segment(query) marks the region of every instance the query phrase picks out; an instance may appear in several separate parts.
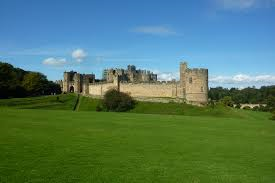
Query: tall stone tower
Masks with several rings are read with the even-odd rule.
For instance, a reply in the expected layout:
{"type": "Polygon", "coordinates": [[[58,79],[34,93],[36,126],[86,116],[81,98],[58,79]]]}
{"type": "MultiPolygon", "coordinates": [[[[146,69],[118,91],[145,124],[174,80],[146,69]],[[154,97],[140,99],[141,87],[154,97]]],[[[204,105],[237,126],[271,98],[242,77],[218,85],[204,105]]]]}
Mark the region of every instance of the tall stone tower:
{"type": "Polygon", "coordinates": [[[75,73],[74,78],[74,92],[77,93],[81,93],[82,92],[81,89],[81,78],[79,77],[81,77],[79,73],[75,73]]]}
{"type": "Polygon", "coordinates": [[[180,87],[181,87],[183,91],[182,92],[183,98],[185,98],[186,81],[186,76],[187,66],[187,62],[181,62],[180,65],[180,87]]]}
{"type": "Polygon", "coordinates": [[[183,89],[184,98],[185,98],[187,103],[196,104],[207,104],[208,100],[208,69],[196,69],[198,68],[193,69],[189,69],[186,62],[180,64],[180,83],[183,89]]]}
{"type": "Polygon", "coordinates": [[[63,92],[68,93],[69,91],[69,87],[70,83],[69,85],[70,79],[70,73],[66,72],[64,72],[63,88],[63,92]]]}

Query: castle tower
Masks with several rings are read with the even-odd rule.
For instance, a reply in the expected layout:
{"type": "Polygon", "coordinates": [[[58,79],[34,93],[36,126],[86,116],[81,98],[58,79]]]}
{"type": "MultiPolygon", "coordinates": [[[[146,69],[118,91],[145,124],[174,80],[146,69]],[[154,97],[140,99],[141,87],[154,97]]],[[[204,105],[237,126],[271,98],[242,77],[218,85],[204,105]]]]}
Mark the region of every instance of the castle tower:
{"type": "Polygon", "coordinates": [[[187,69],[185,73],[185,97],[187,102],[193,104],[201,104],[203,105],[208,103],[208,69],[187,69]]]}
{"type": "Polygon", "coordinates": [[[80,74],[79,73],[75,73],[74,76],[74,92],[77,93],[81,93],[81,85],[80,74]]]}
{"type": "Polygon", "coordinates": [[[187,62],[181,62],[180,65],[180,86],[182,89],[182,93],[183,97],[185,97],[186,81],[186,73],[188,68],[187,66],[187,62]]]}
{"type": "Polygon", "coordinates": [[[113,83],[118,91],[120,91],[120,76],[117,74],[115,74],[114,78],[113,83]]]}
{"type": "Polygon", "coordinates": [[[64,77],[63,84],[63,91],[61,92],[68,93],[69,91],[69,87],[70,77],[70,73],[66,72],[64,72],[63,77],[64,77]]]}

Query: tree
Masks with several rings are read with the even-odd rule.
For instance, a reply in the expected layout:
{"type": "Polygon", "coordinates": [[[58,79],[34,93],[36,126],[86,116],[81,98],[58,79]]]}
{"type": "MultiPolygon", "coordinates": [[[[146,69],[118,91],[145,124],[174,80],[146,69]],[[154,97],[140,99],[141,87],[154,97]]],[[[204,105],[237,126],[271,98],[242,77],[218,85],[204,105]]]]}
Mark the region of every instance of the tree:
{"type": "Polygon", "coordinates": [[[119,112],[123,112],[131,109],[134,108],[135,102],[131,96],[125,93],[119,91],[115,89],[110,89],[112,90],[109,90],[105,93],[103,101],[103,106],[106,111],[112,111],[119,112]]]}
{"type": "Polygon", "coordinates": [[[274,120],[275,120],[275,113],[274,111],[271,119],[274,120]]]}
{"type": "Polygon", "coordinates": [[[232,107],[234,106],[234,103],[231,97],[230,96],[226,96],[219,101],[223,106],[227,106],[232,107]]]}
{"type": "Polygon", "coordinates": [[[235,107],[235,108],[240,109],[241,108],[241,104],[239,103],[237,103],[235,107]]]}
{"type": "Polygon", "coordinates": [[[18,97],[22,97],[26,96],[26,94],[25,90],[21,85],[22,78],[25,73],[26,72],[21,69],[18,69],[14,68],[11,64],[5,63],[0,62],[0,98],[18,97]]]}
{"type": "Polygon", "coordinates": [[[271,94],[267,99],[267,107],[269,111],[274,111],[275,109],[275,96],[271,96],[271,94]]]}
{"type": "Polygon", "coordinates": [[[19,68],[14,68],[11,64],[0,62],[0,98],[18,97],[22,97],[40,95],[48,95],[54,93],[58,94],[61,93],[61,89],[59,85],[51,81],[48,81],[46,77],[43,74],[35,72],[25,71],[19,68]]]}
{"type": "Polygon", "coordinates": [[[22,84],[22,86],[25,88],[29,95],[35,96],[39,95],[43,95],[44,93],[44,91],[48,81],[47,82],[46,76],[45,76],[40,73],[34,72],[32,72],[25,75],[22,84]]]}

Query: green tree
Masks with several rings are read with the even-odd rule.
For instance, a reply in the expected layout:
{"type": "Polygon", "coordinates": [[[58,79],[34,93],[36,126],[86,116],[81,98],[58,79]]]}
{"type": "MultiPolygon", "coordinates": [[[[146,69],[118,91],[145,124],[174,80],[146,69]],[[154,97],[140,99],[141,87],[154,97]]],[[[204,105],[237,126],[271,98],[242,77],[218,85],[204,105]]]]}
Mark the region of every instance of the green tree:
{"type": "Polygon", "coordinates": [[[271,120],[275,120],[275,110],[272,114],[271,120]]]}
{"type": "Polygon", "coordinates": [[[239,103],[237,103],[235,107],[235,108],[240,109],[241,108],[241,104],[239,103]]]}
{"type": "Polygon", "coordinates": [[[275,96],[271,96],[271,94],[267,99],[267,107],[269,111],[274,111],[275,109],[275,96]]]}
{"type": "Polygon", "coordinates": [[[23,87],[25,88],[29,95],[34,95],[32,96],[39,95],[43,95],[45,90],[45,88],[48,82],[45,76],[40,73],[35,72],[31,72],[27,74],[24,77],[22,84],[23,87]]]}
{"type": "Polygon", "coordinates": [[[114,89],[110,89],[112,90],[107,91],[104,96],[103,102],[103,106],[106,111],[112,111],[119,112],[123,112],[131,109],[134,108],[135,102],[131,96],[127,94],[114,89]]]}
{"type": "Polygon", "coordinates": [[[234,103],[231,97],[230,96],[226,96],[224,97],[219,101],[223,106],[227,106],[232,107],[234,106],[234,103]]]}

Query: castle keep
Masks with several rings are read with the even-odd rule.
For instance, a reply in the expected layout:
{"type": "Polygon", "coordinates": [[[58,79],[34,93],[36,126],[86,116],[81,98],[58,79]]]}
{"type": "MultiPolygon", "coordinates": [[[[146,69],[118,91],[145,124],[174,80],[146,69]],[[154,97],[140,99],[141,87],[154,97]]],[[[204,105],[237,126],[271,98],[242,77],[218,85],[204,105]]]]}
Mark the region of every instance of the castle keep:
{"type": "Polygon", "coordinates": [[[103,76],[102,78],[108,82],[113,82],[115,77],[118,76],[119,76],[121,82],[156,82],[157,80],[157,75],[149,71],[143,70],[136,70],[136,67],[133,65],[128,65],[128,66],[127,70],[121,69],[105,69],[103,72],[103,76]]]}
{"type": "Polygon", "coordinates": [[[185,61],[180,64],[180,81],[175,81],[163,82],[157,81],[157,75],[149,71],[143,70],[136,70],[136,66],[129,65],[127,70],[121,69],[107,69],[103,71],[103,80],[96,80],[94,74],[80,74],[72,71],[70,72],[64,72],[64,78],[61,83],[63,92],[71,92],[100,97],[104,95],[107,90],[114,88],[119,90],[119,91],[127,93],[136,98],[164,98],[179,99],[187,103],[198,105],[203,105],[208,103],[208,69],[190,69],[185,61]]]}

